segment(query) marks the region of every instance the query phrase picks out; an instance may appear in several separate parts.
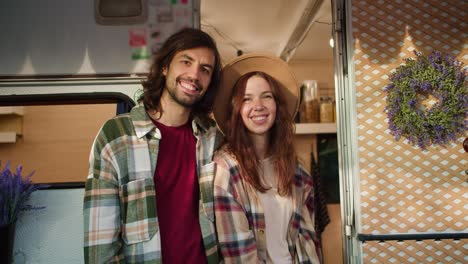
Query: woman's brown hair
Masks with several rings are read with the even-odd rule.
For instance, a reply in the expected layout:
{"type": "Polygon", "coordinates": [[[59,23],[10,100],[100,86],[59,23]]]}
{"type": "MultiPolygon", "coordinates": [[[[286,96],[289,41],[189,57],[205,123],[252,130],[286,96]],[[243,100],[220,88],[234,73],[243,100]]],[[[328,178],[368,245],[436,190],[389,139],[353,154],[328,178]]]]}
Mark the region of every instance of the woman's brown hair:
{"type": "Polygon", "coordinates": [[[233,89],[233,93],[231,97],[231,105],[229,113],[228,127],[226,133],[226,139],[229,145],[229,149],[235,156],[239,163],[241,172],[241,177],[259,191],[264,192],[271,189],[263,184],[258,171],[260,160],[252,147],[253,143],[249,135],[249,131],[245,126],[242,120],[240,113],[246,88],[247,81],[253,76],[258,76],[266,80],[270,85],[277,106],[275,122],[269,131],[270,135],[268,145],[267,155],[271,157],[278,175],[278,193],[283,196],[290,195],[294,181],[294,174],[297,163],[297,158],[293,143],[294,131],[293,117],[289,114],[285,98],[277,81],[266,73],[260,72],[250,72],[240,77],[233,89]]]}

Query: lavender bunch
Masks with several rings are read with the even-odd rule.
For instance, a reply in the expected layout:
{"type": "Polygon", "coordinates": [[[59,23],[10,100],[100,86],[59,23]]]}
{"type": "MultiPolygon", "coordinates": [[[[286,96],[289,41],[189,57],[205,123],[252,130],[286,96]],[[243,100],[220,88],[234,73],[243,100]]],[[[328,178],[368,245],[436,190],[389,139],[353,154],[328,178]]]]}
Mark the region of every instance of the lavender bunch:
{"type": "Polygon", "coordinates": [[[32,192],[38,190],[41,186],[33,183],[31,180],[34,171],[28,175],[23,177],[22,174],[22,165],[18,166],[14,174],[10,169],[10,162],[8,161],[2,170],[0,161],[0,225],[12,223],[16,221],[18,217],[18,214],[21,210],[34,209],[31,205],[27,205],[26,203],[32,192]]]}
{"type": "Polygon", "coordinates": [[[466,71],[463,67],[462,63],[449,55],[435,51],[426,57],[422,53],[415,51],[416,58],[406,58],[403,65],[399,66],[390,76],[390,83],[383,89],[387,94],[386,100],[387,106],[384,110],[387,114],[390,133],[394,136],[397,141],[402,137],[406,138],[408,142],[419,147],[424,150],[434,143],[445,147],[449,142],[454,141],[468,129],[468,90],[465,84],[466,71]],[[428,98],[430,95],[437,101],[429,108],[421,107],[422,98],[428,98]]]}

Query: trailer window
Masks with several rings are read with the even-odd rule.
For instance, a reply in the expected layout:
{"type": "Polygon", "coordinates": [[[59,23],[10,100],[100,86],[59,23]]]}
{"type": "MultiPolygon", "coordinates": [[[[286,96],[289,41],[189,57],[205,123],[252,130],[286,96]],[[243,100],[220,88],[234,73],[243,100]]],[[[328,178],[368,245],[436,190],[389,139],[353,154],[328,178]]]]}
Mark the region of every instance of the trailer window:
{"type": "Polygon", "coordinates": [[[94,95],[92,99],[85,96],[56,96],[55,100],[51,100],[55,95],[49,95],[46,99],[36,96],[29,96],[19,100],[10,100],[10,105],[0,100],[0,135],[12,132],[16,133],[14,142],[6,140],[0,143],[0,159],[3,167],[6,162],[10,160],[12,169],[21,164],[25,173],[35,171],[33,181],[37,183],[66,183],[83,184],[88,173],[88,162],[91,146],[98,131],[104,122],[117,114],[127,112],[134,104],[131,99],[113,98],[109,96],[104,97],[94,95]]]}

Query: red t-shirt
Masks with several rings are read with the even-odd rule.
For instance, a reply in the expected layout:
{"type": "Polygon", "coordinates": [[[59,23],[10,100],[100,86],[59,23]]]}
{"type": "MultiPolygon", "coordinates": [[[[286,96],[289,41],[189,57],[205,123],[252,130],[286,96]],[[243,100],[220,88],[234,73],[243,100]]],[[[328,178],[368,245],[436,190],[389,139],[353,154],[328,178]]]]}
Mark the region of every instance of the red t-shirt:
{"type": "Polygon", "coordinates": [[[162,138],[159,143],[159,152],[154,179],[156,195],[156,202],[161,240],[162,263],[206,263],[206,257],[202,239],[201,230],[199,222],[199,190],[198,179],[196,169],[196,139],[193,134],[190,120],[186,124],[179,127],[168,127],[156,121],[153,121],[161,132],[162,138]]]}

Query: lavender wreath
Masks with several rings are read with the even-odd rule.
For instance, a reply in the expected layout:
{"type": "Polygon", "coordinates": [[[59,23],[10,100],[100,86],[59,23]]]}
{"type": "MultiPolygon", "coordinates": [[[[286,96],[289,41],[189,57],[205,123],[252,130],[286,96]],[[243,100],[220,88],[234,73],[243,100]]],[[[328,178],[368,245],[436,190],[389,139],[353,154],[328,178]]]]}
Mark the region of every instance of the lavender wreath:
{"type": "Polygon", "coordinates": [[[397,141],[402,137],[406,138],[409,143],[425,150],[431,145],[445,146],[465,133],[468,128],[468,90],[465,84],[466,70],[461,62],[449,55],[443,55],[436,50],[426,57],[420,52],[415,51],[416,58],[404,58],[404,64],[397,67],[395,71],[390,74],[390,82],[384,89],[387,95],[386,100],[387,105],[384,110],[387,114],[390,133],[397,141]]]}

